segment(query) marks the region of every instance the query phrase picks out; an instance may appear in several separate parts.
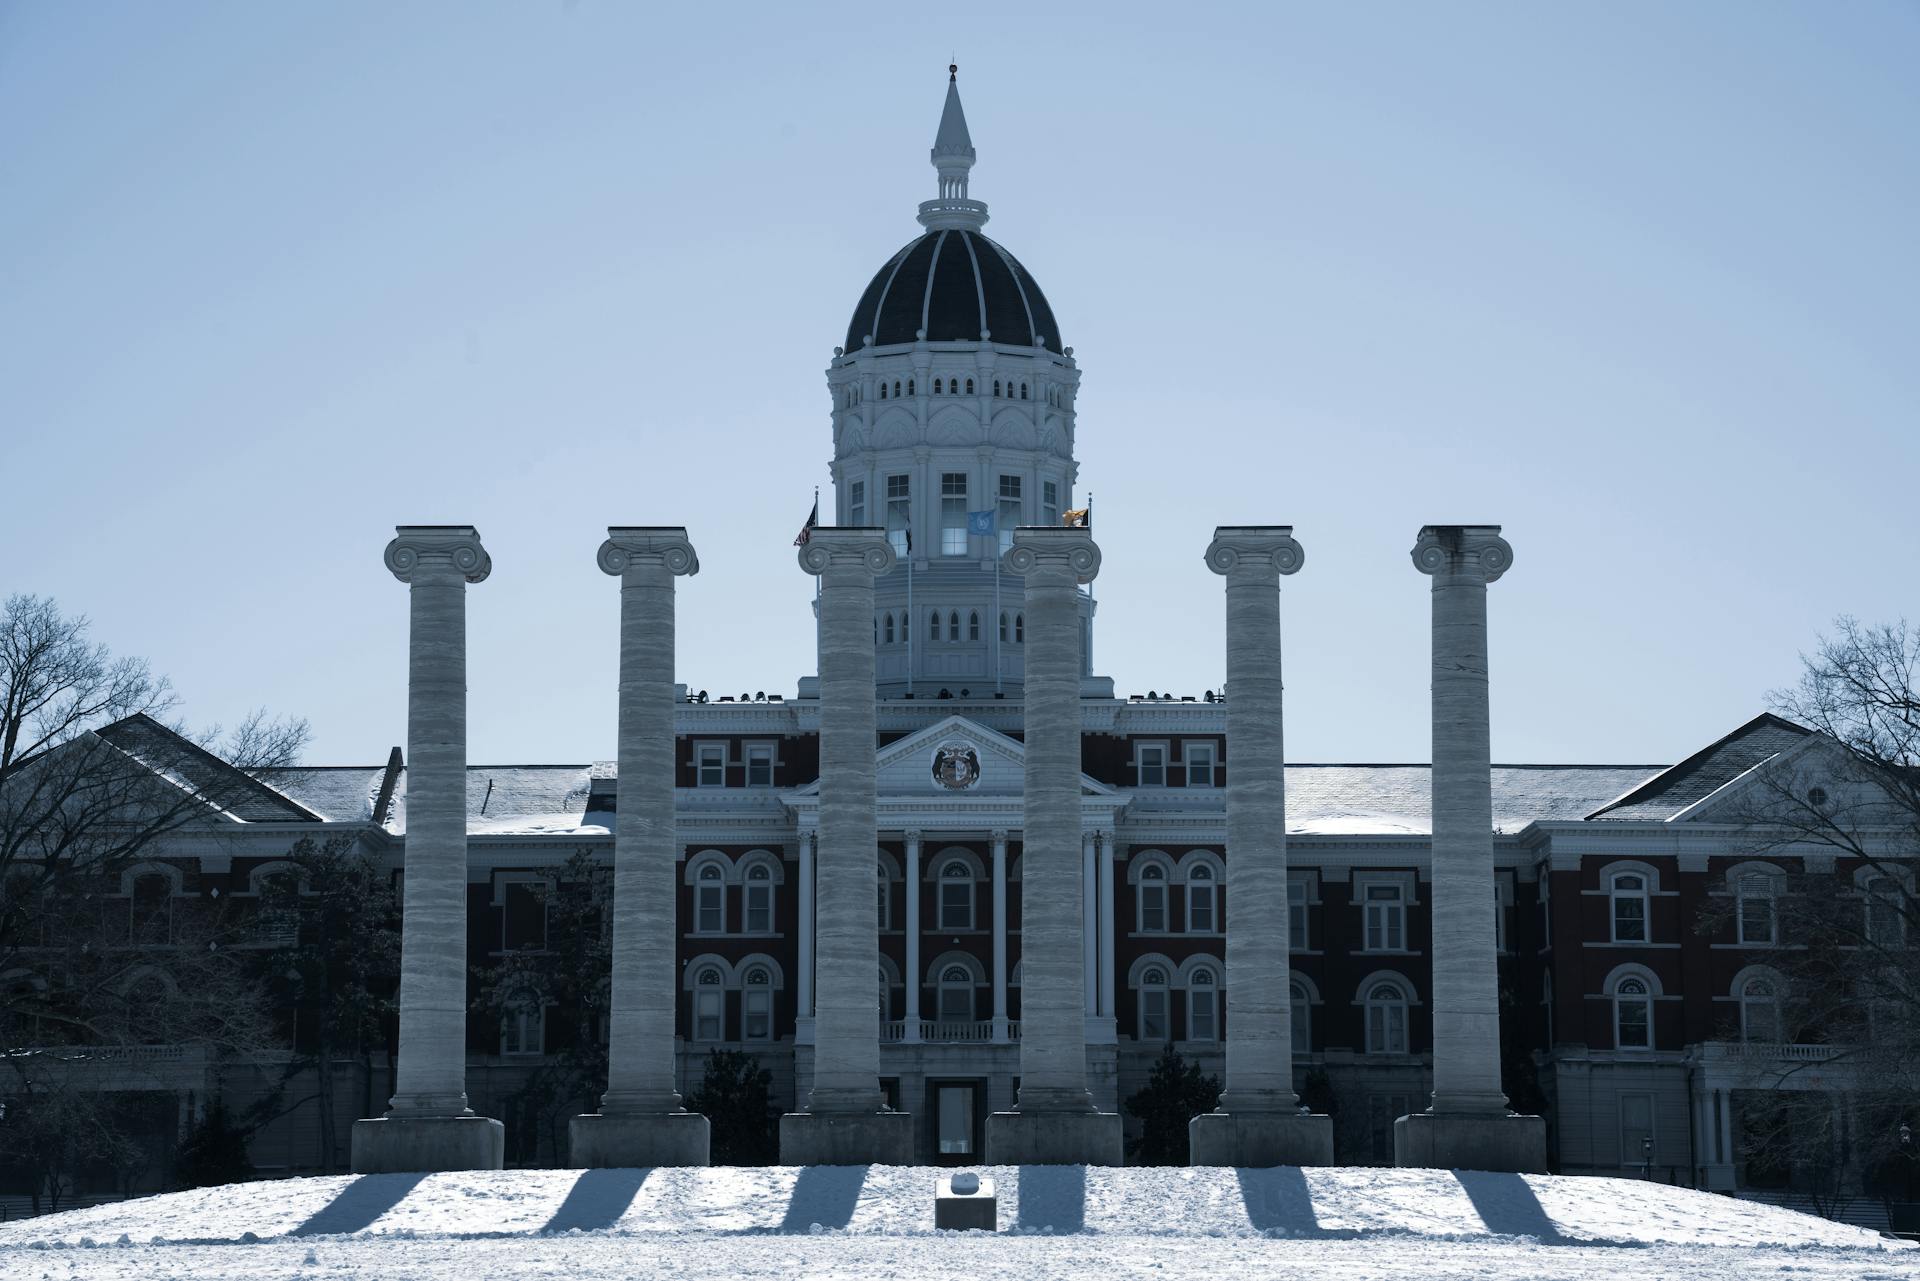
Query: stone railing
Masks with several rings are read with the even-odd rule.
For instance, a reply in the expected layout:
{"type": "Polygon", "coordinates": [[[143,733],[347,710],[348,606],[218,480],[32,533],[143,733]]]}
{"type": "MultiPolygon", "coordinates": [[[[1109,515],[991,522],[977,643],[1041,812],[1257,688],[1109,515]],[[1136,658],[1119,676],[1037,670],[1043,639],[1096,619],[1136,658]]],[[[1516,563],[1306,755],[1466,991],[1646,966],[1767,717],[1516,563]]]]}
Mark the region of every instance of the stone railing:
{"type": "Polygon", "coordinates": [[[144,1064],[182,1062],[202,1052],[199,1046],[177,1045],[69,1045],[14,1048],[0,1052],[0,1057],[17,1057],[40,1056],[70,1063],[125,1063],[144,1064]]]}
{"type": "Polygon", "coordinates": [[[1842,1048],[1829,1045],[1756,1042],[1704,1042],[1700,1044],[1700,1057],[1704,1060],[1722,1059],[1797,1062],[1820,1062],[1839,1057],[1843,1052],[1842,1048]]]}
{"type": "MultiPolygon", "coordinates": [[[[992,1043],[994,1039],[994,1024],[991,1020],[958,1022],[948,1022],[936,1020],[920,1020],[917,1025],[919,1034],[918,1040],[925,1043],[992,1043]]],[[[880,1026],[881,1042],[889,1044],[905,1042],[908,1023],[902,1020],[882,1021],[880,1026]]],[[[1018,1021],[1008,1021],[1008,1040],[1018,1041],[1020,1034],[1018,1021]]]]}

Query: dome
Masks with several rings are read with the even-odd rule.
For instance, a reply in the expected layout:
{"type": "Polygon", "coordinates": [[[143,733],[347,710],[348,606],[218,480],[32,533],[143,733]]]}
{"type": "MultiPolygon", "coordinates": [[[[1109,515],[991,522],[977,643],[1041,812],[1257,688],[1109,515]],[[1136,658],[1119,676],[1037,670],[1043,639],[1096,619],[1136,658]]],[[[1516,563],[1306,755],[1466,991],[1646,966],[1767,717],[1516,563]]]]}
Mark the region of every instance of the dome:
{"type": "Polygon", "coordinates": [[[1038,347],[1060,354],[1063,346],[1053,314],[1037,282],[1015,256],[976,230],[933,229],[903,247],[877,272],[863,294],[850,320],[845,349],[850,354],[864,349],[869,334],[876,346],[914,343],[924,328],[927,341],[982,341],[1038,347]]]}

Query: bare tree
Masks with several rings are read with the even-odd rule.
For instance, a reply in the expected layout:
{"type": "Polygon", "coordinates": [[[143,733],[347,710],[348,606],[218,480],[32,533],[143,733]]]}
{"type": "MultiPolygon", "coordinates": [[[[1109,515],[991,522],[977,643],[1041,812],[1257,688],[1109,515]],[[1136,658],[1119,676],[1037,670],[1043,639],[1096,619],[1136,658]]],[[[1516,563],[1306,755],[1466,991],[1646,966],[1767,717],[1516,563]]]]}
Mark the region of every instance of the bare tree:
{"type": "Polygon", "coordinates": [[[226,903],[175,894],[184,873],[163,860],[177,838],[263,806],[288,806],[266,781],[292,763],[307,734],[305,723],[252,715],[233,731],[190,734],[167,720],[176,708],[173,691],[143,660],[117,657],[89,639],[87,619],[63,616],[51,599],[15,595],[0,614],[0,1092],[21,1122],[0,1127],[0,1163],[37,1165],[49,1194],[58,1195],[72,1166],[125,1149],[107,1133],[129,1086],[130,1047],[161,1044],[196,1047],[200,1054],[260,1055],[272,1044],[269,1010],[238,948],[249,928],[226,903]],[[74,1149],[46,1137],[99,1135],[74,1149]],[[39,1139],[29,1142],[35,1116],[46,1121],[39,1139]],[[142,884],[159,885],[158,895],[144,896],[142,884]],[[149,862],[156,876],[136,876],[149,862]]]}

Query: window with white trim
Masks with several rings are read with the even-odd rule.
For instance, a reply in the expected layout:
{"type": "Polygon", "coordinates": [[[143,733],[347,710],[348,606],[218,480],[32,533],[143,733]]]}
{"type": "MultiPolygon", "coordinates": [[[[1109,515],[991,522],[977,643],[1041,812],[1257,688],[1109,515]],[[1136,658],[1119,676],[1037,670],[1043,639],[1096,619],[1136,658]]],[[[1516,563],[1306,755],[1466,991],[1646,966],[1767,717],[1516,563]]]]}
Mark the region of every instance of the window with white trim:
{"type": "Polygon", "coordinates": [[[1218,1038],[1218,984],[1213,971],[1203,967],[1194,970],[1187,987],[1188,1040],[1212,1042],[1218,1038]]]}
{"type": "Polygon", "coordinates": [[[944,556],[966,556],[969,550],[969,540],[967,518],[967,475],[963,473],[941,473],[942,539],[941,551],[944,556]]]}
{"type": "Polygon", "coordinates": [[[541,874],[507,872],[496,874],[493,902],[500,912],[501,930],[501,949],[506,951],[537,950],[546,948],[551,880],[541,874]]]}
{"type": "Polygon", "coordinates": [[[538,1055],[544,1052],[544,1004],[537,996],[527,995],[517,999],[502,1013],[500,1054],[522,1056],[538,1055]]]}
{"type": "Polygon", "coordinates": [[[774,883],[771,869],[765,862],[758,862],[748,868],[745,875],[744,900],[745,933],[753,934],[766,934],[773,932],[774,910],[774,883]]]}
{"type": "Polygon", "coordinates": [[[1747,945],[1772,945],[1777,942],[1775,893],[1777,877],[1764,873],[1751,873],[1740,876],[1736,889],[1736,921],[1738,942],[1747,945]]]}
{"type": "Polygon", "coordinates": [[[1290,873],[1288,883],[1289,951],[1311,951],[1309,904],[1310,898],[1310,884],[1306,875],[1290,873]]]}
{"type": "Polygon", "coordinates": [[[756,965],[750,968],[744,977],[742,988],[742,1040],[772,1040],[773,1000],[771,973],[765,966],[756,965]]]}
{"type": "Polygon", "coordinates": [[[1613,992],[1614,1036],[1616,1049],[1653,1049],[1652,993],[1646,980],[1636,975],[1626,975],[1616,981],[1613,992]]]}
{"type": "Polygon", "coordinates": [[[717,934],[725,932],[725,883],[723,870],[715,863],[709,862],[701,867],[696,877],[695,890],[696,905],[695,932],[702,934],[717,934]]]}
{"type": "Polygon", "coordinates": [[[1502,887],[1497,878],[1493,889],[1496,954],[1504,954],[1509,950],[1507,936],[1507,909],[1502,887]]]}
{"type": "Polygon", "coordinates": [[[1217,745],[1211,742],[1186,741],[1182,746],[1183,758],[1186,769],[1186,785],[1190,788],[1211,788],[1216,786],[1217,745]]]}
{"type": "Polygon", "coordinates": [[[1022,479],[1019,475],[1003,475],[998,477],[998,524],[1001,555],[1011,549],[1015,528],[1024,523],[1022,479]]]}
{"type": "Polygon", "coordinates": [[[1139,1008],[1138,1013],[1138,1037],[1143,1042],[1163,1042],[1168,1039],[1168,975],[1166,970],[1157,964],[1143,970],[1137,991],[1139,1008]]]}
{"type": "Polygon", "coordinates": [[[943,967],[938,980],[936,1003],[937,1017],[942,1023],[968,1023],[974,1021],[975,983],[973,974],[963,965],[954,964],[943,967]]]}
{"type": "Polygon", "coordinates": [[[1138,930],[1142,933],[1166,933],[1168,920],[1167,903],[1168,890],[1166,869],[1158,863],[1150,862],[1142,867],[1137,886],[1138,914],[1138,930]]]}
{"type": "Polygon", "coordinates": [[[1311,1004],[1309,994],[1302,984],[1293,980],[1289,985],[1292,1053],[1296,1058],[1311,1055],[1311,1004]]]}
{"type": "Polygon", "coordinates": [[[1195,864],[1189,871],[1187,879],[1187,931],[1194,933],[1213,933],[1216,929],[1216,903],[1217,887],[1213,869],[1205,864],[1195,864]]]}
{"type": "Polygon", "coordinates": [[[172,902],[175,882],[166,874],[154,870],[132,876],[129,898],[129,942],[138,945],[166,945],[171,943],[172,902]]]}
{"type": "Polygon", "coordinates": [[[964,860],[952,859],[942,867],[939,880],[939,905],[938,910],[939,928],[944,931],[969,931],[974,928],[975,884],[972,870],[964,860]]]}
{"type": "Polygon", "coordinates": [[[1649,891],[1648,878],[1641,872],[1621,872],[1611,875],[1609,887],[1612,940],[1616,942],[1648,942],[1649,891]]]}
{"type": "Polygon", "coordinates": [[[1406,896],[1403,884],[1376,882],[1363,883],[1364,932],[1364,951],[1405,951],[1406,896]]]}
{"type": "Polygon", "coordinates": [[[723,1039],[724,1025],[725,995],[722,975],[716,967],[708,967],[701,970],[696,978],[694,994],[694,1041],[716,1042],[723,1039]]]}
{"type": "Polygon", "coordinates": [[[1395,981],[1384,980],[1373,983],[1365,997],[1366,1054],[1404,1054],[1408,1052],[1407,1020],[1408,1000],[1406,993],[1395,981]]]}
{"type": "Polygon", "coordinates": [[[1166,786],[1168,749],[1165,743],[1138,743],[1135,748],[1135,763],[1139,787],[1162,787],[1166,786]]]}
{"type": "Polygon", "coordinates": [[[729,748],[725,742],[701,742],[695,746],[696,785],[703,788],[724,787],[729,748]]]}
{"type": "Polygon", "coordinates": [[[776,756],[776,746],[770,742],[757,742],[745,744],[746,786],[751,787],[773,787],[776,756]]]}
{"type": "Polygon", "coordinates": [[[1762,1043],[1777,1043],[1782,1040],[1778,995],[1774,981],[1765,977],[1757,976],[1746,979],[1741,985],[1738,995],[1742,1041],[1762,1043]]]}
{"type": "Polygon", "coordinates": [[[1060,513],[1057,481],[1042,481],[1042,524],[1051,527],[1058,526],[1060,522],[1060,513]]]}
{"type": "Polygon", "coordinates": [[[911,550],[911,540],[909,532],[911,525],[911,494],[910,475],[888,475],[885,480],[886,490],[885,524],[888,538],[896,554],[905,557],[911,550]]]}
{"type": "Polygon", "coordinates": [[[853,526],[866,526],[866,486],[864,481],[852,481],[849,485],[849,512],[848,525],[853,526]]]}
{"type": "Polygon", "coordinates": [[[1864,926],[1868,940],[1875,946],[1897,948],[1903,946],[1905,935],[1905,919],[1902,888],[1896,879],[1886,876],[1877,876],[1868,880],[1864,891],[1866,900],[1864,926]]]}
{"type": "Polygon", "coordinates": [[[891,906],[892,896],[889,870],[885,862],[881,860],[877,869],[877,888],[878,928],[883,931],[891,929],[891,906]]]}

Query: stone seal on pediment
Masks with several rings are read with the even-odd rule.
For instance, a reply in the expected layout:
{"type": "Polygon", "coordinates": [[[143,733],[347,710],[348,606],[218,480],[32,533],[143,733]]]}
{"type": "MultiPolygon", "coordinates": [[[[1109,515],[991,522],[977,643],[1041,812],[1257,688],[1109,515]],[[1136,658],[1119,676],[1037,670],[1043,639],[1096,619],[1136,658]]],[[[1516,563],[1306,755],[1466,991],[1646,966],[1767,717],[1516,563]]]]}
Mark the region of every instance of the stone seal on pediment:
{"type": "Polygon", "coordinates": [[[940,787],[948,790],[961,791],[969,789],[977,784],[982,773],[978,753],[971,744],[963,742],[947,742],[938,747],[932,756],[931,771],[934,782],[940,787]]]}

